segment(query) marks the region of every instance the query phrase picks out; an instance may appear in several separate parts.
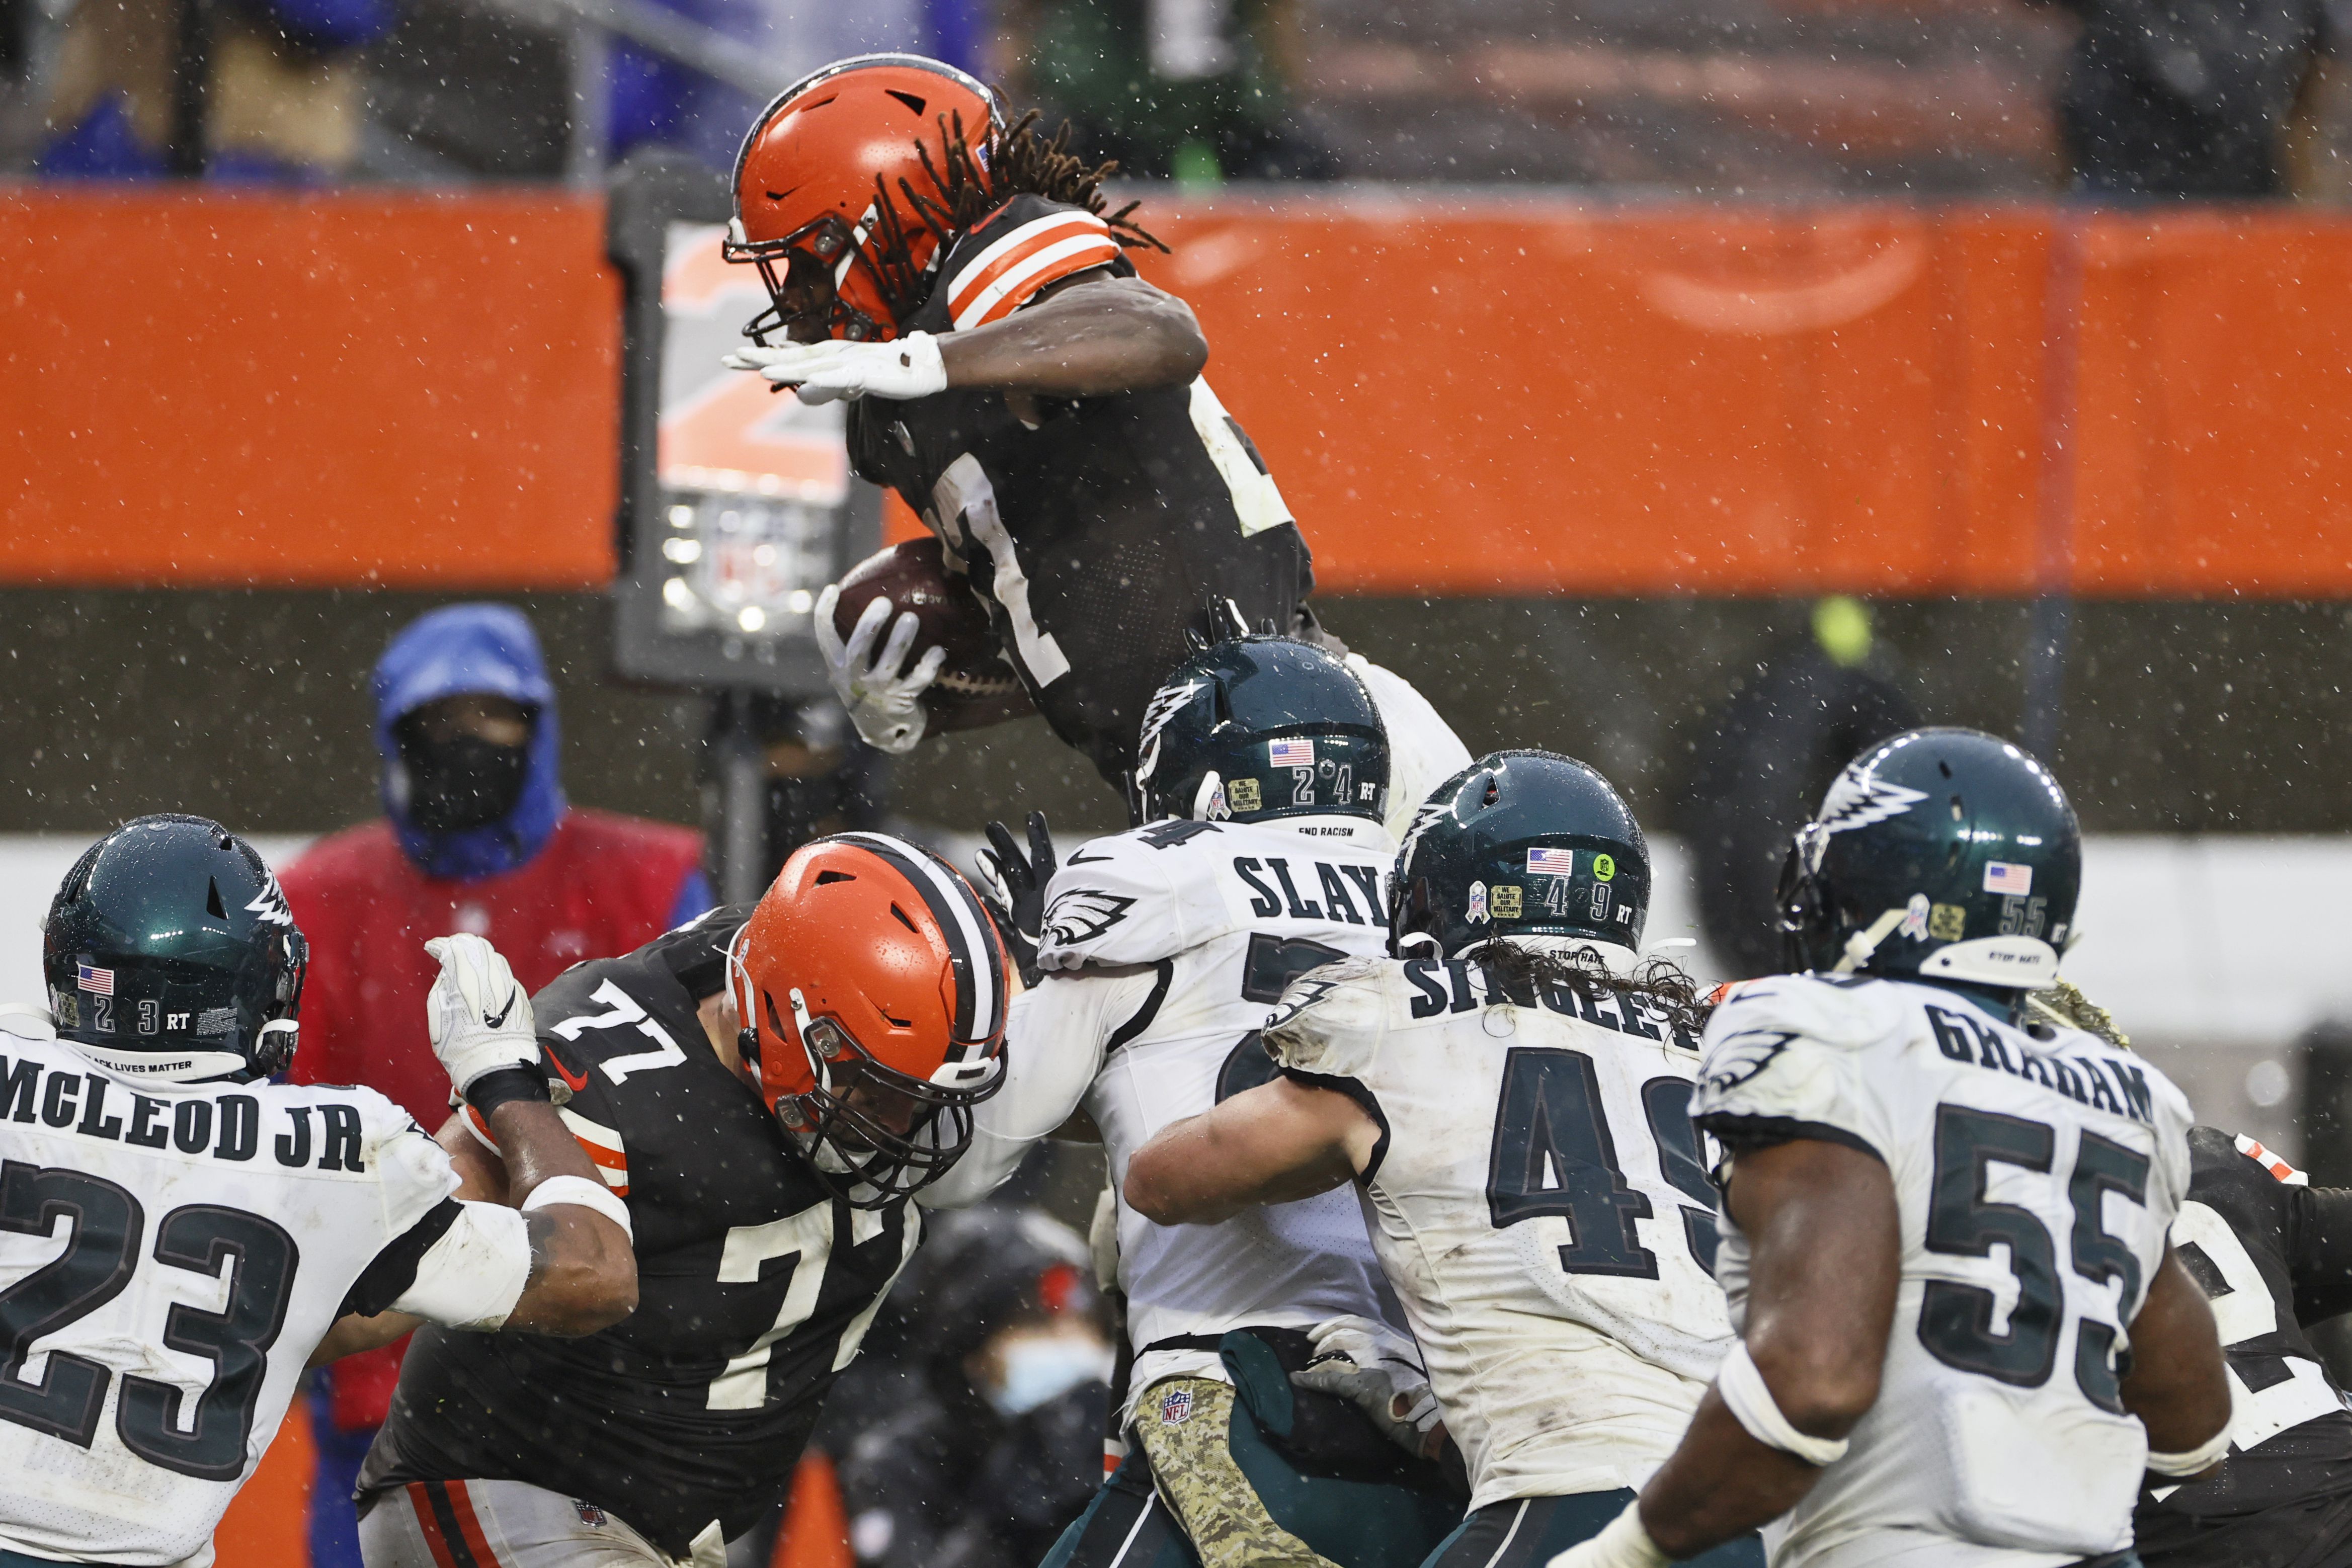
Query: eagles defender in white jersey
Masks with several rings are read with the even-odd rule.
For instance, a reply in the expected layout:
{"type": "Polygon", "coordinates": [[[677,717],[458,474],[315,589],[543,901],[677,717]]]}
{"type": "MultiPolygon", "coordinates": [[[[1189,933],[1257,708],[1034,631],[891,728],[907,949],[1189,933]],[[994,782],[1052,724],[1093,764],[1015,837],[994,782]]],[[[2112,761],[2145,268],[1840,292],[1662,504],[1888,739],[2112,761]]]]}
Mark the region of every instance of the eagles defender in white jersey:
{"type": "MultiPolygon", "coordinates": [[[[1081,847],[1042,889],[1037,985],[1016,1003],[1008,1029],[1008,1086],[977,1111],[973,1149],[927,1200],[963,1202],[1003,1181],[1032,1144],[1076,1118],[1104,1143],[1114,1178],[1155,1131],[1272,1076],[1258,1030],[1300,972],[1382,949],[1393,842],[1382,824],[1389,762],[1380,711],[1349,667],[1325,650],[1285,637],[1250,636],[1216,644],[1181,665],[1150,703],[1139,746],[1143,826],[1081,847]]],[[[1437,1467],[1400,1454],[1346,1401],[1289,1382],[1315,1354],[1308,1332],[1329,1319],[1383,1324],[1390,1342],[1404,1343],[1354,1195],[1332,1191],[1212,1226],[1161,1227],[1123,1205],[1117,1213],[1119,1282],[1134,1357],[1129,1420],[1140,1446],[1055,1552],[1055,1566],[1149,1563],[1406,1568],[1453,1525],[1460,1508],[1437,1467]],[[1280,1471],[1278,1486],[1245,1467],[1262,1461],[1280,1471]]],[[[999,827],[999,877],[1027,890],[1052,856],[1047,842],[1025,863],[999,827]]]]}
{"type": "MultiPolygon", "coordinates": [[[[1528,1568],[1605,1529],[1675,1445],[1731,1341],[1723,1295],[1711,1276],[1717,1246],[1715,1197],[1688,1115],[1704,1009],[1680,971],[1638,958],[1650,894],[1650,862],[1641,827],[1603,778],[1580,762],[1539,751],[1489,755],[1447,783],[1424,807],[1400,857],[1391,928],[1395,958],[1364,958],[1304,977],[1265,1033],[1282,1078],[1166,1130],[1126,1168],[1128,1200],[1163,1222],[1214,1220],[1244,1206],[1357,1181],[1373,1218],[1377,1250],[1424,1354],[1433,1407],[1407,1367],[1383,1358],[1347,1375],[1374,1413],[1390,1415],[1401,1443],[1435,1442],[1434,1415],[1465,1457],[1474,1488],[1470,1517],[1431,1559],[1432,1568],[1528,1568]]],[[[1762,1546],[1750,1535],[1706,1554],[1710,1568],[1762,1567],[1762,1546]]],[[[1354,1335],[1327,1330],[1325,1346],[1369,1364],[1354,1335]]]]}
{"type": "Polygon", "coordinates": [[[517,1208],[453,1200],[459,1181],[442,1148],[373,1090],[269,1082],[291,1057],[306,948],[275,879],[248,844],[201,817],[138,819],[92,846],[64,879],[44,927],[49,1007],[0,1010],[0,1562],[202,1567],[218,1519],[267,1448],[307,1366],[392,1337],[424,1319],[460,1327],[585,1334],[627,1314],[636,1291],[623,1210],[557,1119],[538,1061],[529,1005],[499,956],[478,936],[442,938],[428,1023],[436,1053],[471,1103],[501,1127],[517,1208]]]}
{"type": "Polygon", "coordinates": [[[1850,763],[1793,846],[1782,901],[1795,974],[1733,987],[1711,1019],[1693,1117],[1725,1145],[1726,1228],[1717,1270],[1741,1335],[1677,1451],[1603,1538],[1559,1559],[1553,1568],[1649,1568],[1784,1513],[1773,1561],[1785,1568],[2026,1568],[2133,1564],[2132,1508],[2145,1479],[2200,1476],[2225,1454],[2232,1403],[2211,1311],[2167,1240],[2190,1179],[2187,1102],[2159,1071],[2092,1034],[2025,1019],[2027,992],[2054,984],[2080,891],[2080,831],[2055,779],[2016,747],[1972,730],[1927,729],[1893,737],[1850,763]]]}

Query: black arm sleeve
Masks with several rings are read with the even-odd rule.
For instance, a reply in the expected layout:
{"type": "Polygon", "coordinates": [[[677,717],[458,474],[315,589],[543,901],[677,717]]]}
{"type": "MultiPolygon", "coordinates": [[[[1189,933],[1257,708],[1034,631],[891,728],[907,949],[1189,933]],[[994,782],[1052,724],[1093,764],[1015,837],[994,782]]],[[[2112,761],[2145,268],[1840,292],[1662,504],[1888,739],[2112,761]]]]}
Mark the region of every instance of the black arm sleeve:
{"type": "Polygon", "coordinates": [[[2293,1190],[2290,1272],[2294,1290],[2297,1322],[2307,1324],[2352,1311],[2352,1187],[2307,1187],[2293,1190]]]}
{"type": "Polygon", "coordinates": [[[407,1231],[387,1243],[353,1283],[339,1307],[338,1317],[352,1313],[372,1317],[386,1310],[414,1284],[422,1258],[448,1230],[459,1217],[462,1206],[457,1198],[445,1198],[407,1231]]]}

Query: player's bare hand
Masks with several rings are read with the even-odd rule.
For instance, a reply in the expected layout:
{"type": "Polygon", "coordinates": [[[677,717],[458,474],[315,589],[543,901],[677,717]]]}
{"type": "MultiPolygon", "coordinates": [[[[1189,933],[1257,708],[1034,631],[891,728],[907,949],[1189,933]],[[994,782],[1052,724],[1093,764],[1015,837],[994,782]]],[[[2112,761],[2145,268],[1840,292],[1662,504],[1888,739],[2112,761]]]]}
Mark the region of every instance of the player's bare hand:
{"type": "Polygon", "coordinates": [[[923,736],[927,721],[920,697],[935,680],[947,655],[945,647],[934,646],[908,664],[921,623],[912,612],[898,613],[892,623],[894,606],[886,596],[869,601],[845,643],[836,632],[834,613],[839,599],[838,584],[826,587],[814,607],[814,632],[834,690],[866,743],[888,754],[901,755],[912,749],[923,736]],[[885,625],[890,625],[887,640],[876,651],[885,625]]]}
{"type": "Polygon", "coordinates": [[[1025,984],[1038,984],[1037,950],[1040,942],[1045,891],[1059,865],[1044,812],[1033,810],[1026,819],[1029,853],[1024,857],[1005,824],[992,821],[985,829],[991,847],[979,851],[982,897],[1013,951],[1025,984]]]}
{"type": "Polygon", "coordinates": [[[872,396],[900,401],[929,396],[947,389],[947,375],[937,341],[928,333],[915,331],[888,342],[830,341],[768,347],[746,346],[727,354],[722,361],[730,369],[756,371],[778,387],[793,386],[801,402],[811,405],[872,396]]]}
{"type": "Polygon", "coordinates": [[[433,1048],[461,1097],[474,1082],[488,1073],[519,1067],[542,1071],[531,1002],[498,950],[479,936],[458,934],[427,940],[425,949],[442,967],[427,998],[428,1031],[433,1048]]]}

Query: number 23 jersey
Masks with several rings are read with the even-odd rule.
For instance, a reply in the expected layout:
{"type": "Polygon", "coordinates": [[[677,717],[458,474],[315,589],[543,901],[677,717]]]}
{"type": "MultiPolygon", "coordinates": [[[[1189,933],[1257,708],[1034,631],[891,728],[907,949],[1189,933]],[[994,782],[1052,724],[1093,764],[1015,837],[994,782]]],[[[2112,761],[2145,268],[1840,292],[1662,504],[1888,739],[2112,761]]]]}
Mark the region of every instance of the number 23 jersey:
{"type": "Polygon", "coordinates": [[[1672,1451],[1729,1343],[1723,1297],[1707,1271],[1715,1247],[1714,1201],[1686,1113],[1696,1046],[1642,1001],[1578,998],[1560,987],[1499,987],[1476,965],[1462,959],[1360,960],[1302,977],[1265,1036],[1283,1072],[1356,1099],[1384,1130],[1363,1181],[1378,1256],[1417,1336],[1446,1422],[1471,1470],[1473,1509],[1507,1500],[1637,1488],[1672,1451]]]}
{"type": "MultiPolygon", "coordinates": [[[[2147,1452],[2145,1430],[2123,1407],[2117,1385],[2136,1318],[2189,1182],[2189,1108],[2179,1089],[2146,1061],[2077,1030],[2039,1040],[1947,989],[1906,982],[1787,975],[1733,987],[1711,1019],[1693,1117],[1733,1150],[1754,1143],[1811,1138],[1849,1145],[1886,1165],[1899,1209],[1902,1272],[1878,1401],[1852,1434],[1850,1448],[1789,1517],[1776,1564],[1822,1568],[1915,1563],[1943,1568],[2040,1568],[2126,1549],[2147,1452]]],[[[1748,1243],[1727,1217],[1717,1271],[1740,1322],[1748,1282],[1748,1243]]]]}
{"type": "Polygon", "coordinates": [[[498,1479],[524,1481],[608,1509],[671,1555],[687,1557],[697,1540],[738,1536],[781,1499],[832,1378],[853,1359],[881,1298],[919,1240],[919,1220],[904,1203],[877,1212],[853,1208],[827,1195],[755,1093],[713,1054],[696,1011],[697,998],[719,990],[723,949],[749,911],[719,910],[623,957],[575,966],[533,998],[543,1053],[573,1089],[562,1116],[631,1211],[640,1291],[635,1312],[608,1329],[583,1338],[418,1332],[392,1406],[361,1476],[363,1495],[412,1480],[498,1479]]]}

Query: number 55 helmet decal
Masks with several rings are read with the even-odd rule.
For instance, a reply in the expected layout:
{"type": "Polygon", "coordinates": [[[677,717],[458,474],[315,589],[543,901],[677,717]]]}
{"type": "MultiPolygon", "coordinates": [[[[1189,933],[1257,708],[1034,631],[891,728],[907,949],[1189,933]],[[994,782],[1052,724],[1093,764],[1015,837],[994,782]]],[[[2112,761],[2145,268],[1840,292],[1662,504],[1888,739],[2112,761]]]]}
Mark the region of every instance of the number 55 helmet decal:
{"type": "Polygon", "coordinates": [[[762,1096],[829,1188],[857,1207],[880,1207],[902,1199],[945,1174],[971,1141],[973,1106],[1001,1086],[1008,965],[995,926],[968,883],[944,859],[903,841],[878,833],[849,833],[815,840],[793,852],[736,938],[728,960],[746,1063],[756,1068],[762,1096]]]}
{"type": "Polygon", "coordinates": [[[1909,975],[2020,989],[2047,987],[2056,978],[2059,959],[2071,941],[2081,880],[2081,831],[2063,790],[2042,763],[2012,744],[1974,729],[1939,727],[1911,730],[1874,746],[1850,763],[1831,786],[1815,820],[1798,831],[1782,873],[1780,925],[1793,968],[1909,975]]]}

